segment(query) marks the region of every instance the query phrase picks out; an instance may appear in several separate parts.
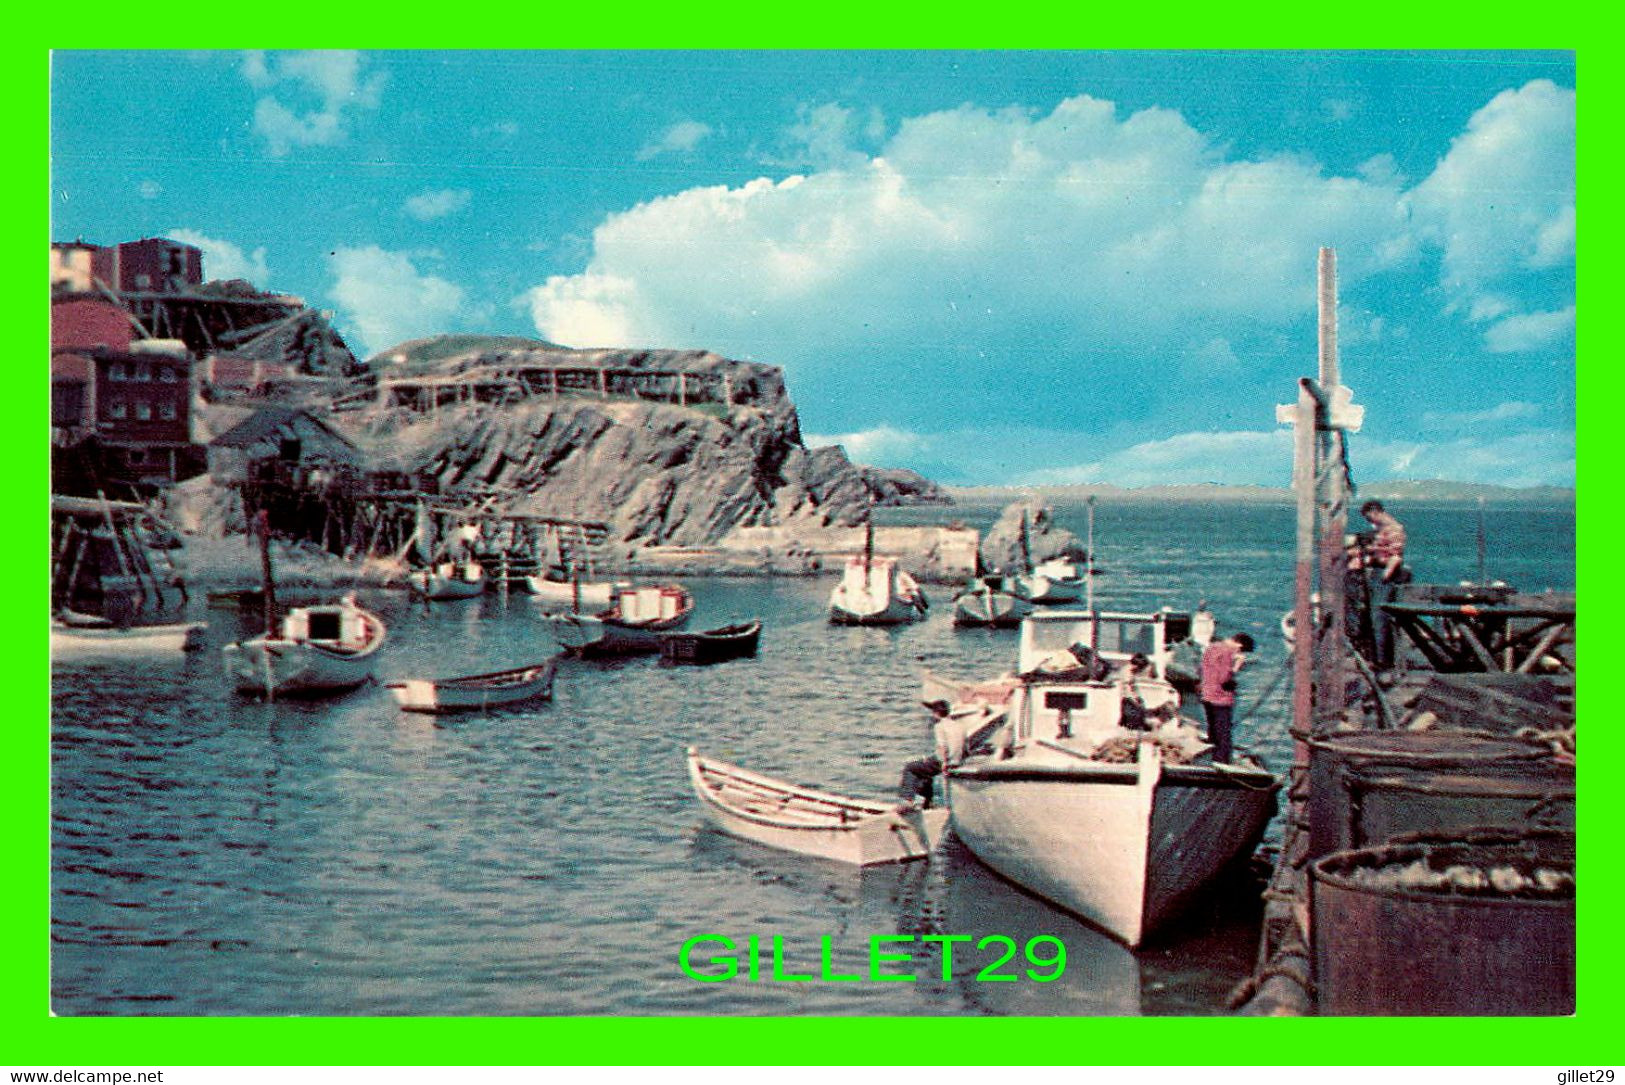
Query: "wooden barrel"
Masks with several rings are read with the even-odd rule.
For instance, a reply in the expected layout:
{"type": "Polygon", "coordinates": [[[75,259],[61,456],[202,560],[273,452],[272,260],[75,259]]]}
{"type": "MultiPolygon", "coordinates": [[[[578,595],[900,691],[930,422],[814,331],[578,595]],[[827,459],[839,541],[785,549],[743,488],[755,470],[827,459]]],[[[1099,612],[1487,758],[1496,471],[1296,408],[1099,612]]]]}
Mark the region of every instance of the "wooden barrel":
{"type": "Polygon", "coordinates": [[[1381,843],[1409,833],[1450,831],[1484,827],[1574,827],[1574,765],[1557,762],[1547,748],[1510,739],[1439,730],[1435,731],[1361,731],[1310,739],[1310,857],[1381,843]]]}
{"type": "Polygon", "coordinates": [[[1535,830],[1525,833],[1475,833],[1458,840],[1414,841],[1332,853],[1312,865],[1311,914],[1314,968],[1319,1013],[1326,1015],[1569,1015],[1575,1006],[1574,836],[1559,830],[1535,830]]]}

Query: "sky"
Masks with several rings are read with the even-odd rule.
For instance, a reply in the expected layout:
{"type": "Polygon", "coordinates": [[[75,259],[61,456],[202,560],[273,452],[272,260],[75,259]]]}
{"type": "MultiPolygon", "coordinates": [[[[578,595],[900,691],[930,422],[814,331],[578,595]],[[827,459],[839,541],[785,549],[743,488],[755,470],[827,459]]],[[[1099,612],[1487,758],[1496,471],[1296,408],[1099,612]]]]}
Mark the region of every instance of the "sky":
{"type": "Polygon", "coordinates": [[[1573,53],[1019,52],[56,52],[52,64],[52,239],[104,243],[165,235],[203,248],[206,278],[243,278],[328,311],[356,355],[369,358],[404,340],[439,333],[523,334],[570,346],[691,348],[782,367],[808,444],[841,443],[855,461],[914,469],[944,484],[1288,484],[1292,439],[1274,413],[1316,369],[1316,257],[1321,245],[1337,250],[1341,372],[1366,420],[1349,441],[1356,482],[1420,477],[1513,485],[1573,485],[1575,472],[1575,67],[1573,53]]]}

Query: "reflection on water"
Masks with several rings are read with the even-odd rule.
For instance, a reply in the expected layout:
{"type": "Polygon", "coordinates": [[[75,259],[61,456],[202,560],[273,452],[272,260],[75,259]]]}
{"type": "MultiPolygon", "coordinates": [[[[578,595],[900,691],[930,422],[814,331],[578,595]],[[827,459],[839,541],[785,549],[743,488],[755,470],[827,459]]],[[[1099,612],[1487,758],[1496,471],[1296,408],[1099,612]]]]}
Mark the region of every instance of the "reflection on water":
{"type": "MultiPolygon", "coordinates": [[[[695,580],[697,627],[757,616],[765,621],[759,658],[703,668],[665,668],[652,659],[562,665],[552,701],[445,720],[402,713],[376,685],[335,700],[263,703],[234,697],[223,678],[218,646],[256,630],[254,617],[194,609],[210,622],[208,649],[180,658],[62,664],[53,675],[52,1007],[60,1014],[1179,1014],[1220,1012],[1226,991],[1250,969],[1257,923],[1256,884],[1198,907],[1186,922],[1137,955],[996,877],[951,841],[929,862],[859,871],[766,850],[704,829],[683,768],[687,745],[778,776],[856,795],[891,795],[899,766],[929,748],[928,719],[916,701],[921,667],[974,678],[1001,671],[1013,661],[1015,634],[952,629],[942,589],[927,622],[892,630],[829,626],[823,611],[833,578],[818,580],[695,580]],[[678,967],[679,946],[705,933],[781,940],[793,972],[817,971],[827,936],[833,973],[867,975],[871,940],[880,935],[1004,935],[1020,946],[1043,934],[1065,942],[1068,966],[1054,983],[979,981],[968,966],[944,981],[935,945],[887,942],[912,982],[697,983],[678,967]]],[[[1275,631],[1289,581],[1291,509],[1208,509],[1199,539],[1180,508],[1119,514],[1101,506],[1102,604],[1120,610],[1209,600],[1222,625],[1260,638],[1254,689],[1284,660],[1275,631]]],[[[378,680],[483,672],[536,661],[552,651],[533,599],[493,597],[422,607],[401,594],[362,593],[390,626],[378,680]]],[[[1290,751],[1281,713],[1269,708],[1242,724],[1241,736],[1283,766],[1290,751]]],[[[1567,554],[1549,547],[1537,577],[1562,587],[1567,554]]],[[[1472,540],[1472,511],[1457,526],[1472,540]]]]}

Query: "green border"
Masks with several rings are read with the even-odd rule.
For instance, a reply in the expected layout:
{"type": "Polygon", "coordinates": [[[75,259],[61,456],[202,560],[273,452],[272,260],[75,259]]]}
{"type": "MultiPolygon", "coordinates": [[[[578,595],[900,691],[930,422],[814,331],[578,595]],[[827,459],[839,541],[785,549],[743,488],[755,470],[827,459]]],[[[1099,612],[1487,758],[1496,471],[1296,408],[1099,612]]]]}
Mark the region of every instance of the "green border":
{"type": "MultiPolygon", "coordinates": [[[[10,1033],[0,1040],[0,1065],[53,1067],[98,1065],[775,1064],[1476,1064],[1581,1067],[1619,1062],[1614,1040],[1620,955],[1611,919],[1618,880],[1607,835],[1620,785],[1607,779],[1617,723],[1604,719],[1585,773],[1580,1013],[1571,1019],[1041,1019],[958,1019],[942,1023],[913,1018],[55,1019],[48,1015],[48,659],[42,630],[47,594],[44,576],[10,586],[5,605],[10,738],[0,796],[6,834],[3,1011],[10,1033]]],[[[914,10],[828,3],[769,15],[750,5],[617,9],[612,20],[548,7],[489,12],[489,18],[459,24],[442,6],[386,5],[350,9],[222,8],[190,4],[122,9],[107,23],[93,9],[65,6],[28,18],[56,24],[41,33],[25,25],[5,67],[15,157],[7,181],[24,230],[7,274],[12,298],[38,298],[36,225],[49,229],[41,192],[47,183],[49,47],[213,47],[284,43],[449,48],[519,41],[537,47],[826,47],[1090,48],[1174,45],[1295,48],[1312,41],[1374,47],[1582,48],[1588,78],[1620,62],[1607,33],[1564,11],[1472,5],[1453,12],[1390,4],[1238,11],[1232,4],[1111,14],[1078,4],[1039,9],[914,10]]],[[[1606,252],[1613,152],[1591,145],[1582,160],[1598,221],[1588,219],[1588,252],[1606,252]]],[[[43,507],[48,489],[48,441],[39,433],[9,450],[24,492],[43,507]]],[[[1596,571],[1612,518],[1588,506],[1579,519],[1581,572],[1596,571]]],[[[1588,81],[1590,115],[1606,133],[1617,124],[1612,90],[1588,81]]],[[[1609,462],[1590,411],[1578,427],[1587,465],[1609,462]]],[[[25,303],[37,331],[22,343],[48,341],[44,308],[25,303]]],[[[49,559],[42,530],[24,553],[42,572],[49,559]]],[[[1595,364],[1580,372],[1590,406],[1604,377],[1595,364]]],[[[31,387],[34,418],[46,418],[47,381],[31,387]]],[[[44,508],[21,517],[28,533],[44,522],[44,508]]],[[[1617,668],[1604,657],[1600,674],[1605,686],[1617,668]]]]}

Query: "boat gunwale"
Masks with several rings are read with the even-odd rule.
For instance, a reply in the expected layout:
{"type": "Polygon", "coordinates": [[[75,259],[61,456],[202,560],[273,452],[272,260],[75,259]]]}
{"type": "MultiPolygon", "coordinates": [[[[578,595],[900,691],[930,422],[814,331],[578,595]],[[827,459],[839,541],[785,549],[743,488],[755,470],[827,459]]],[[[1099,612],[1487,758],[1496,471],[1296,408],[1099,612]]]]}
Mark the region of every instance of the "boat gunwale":
{"type": "MultiPolygon", "coordinates": [[[[862,816],[858,820],[827,828],[848,831],[875,817],[883,817],[894,812],[884,803],[838,795],[817,789],[794,784],[696,753],[688,754],[691,768],[697,769],[702,777],[708,774],[734,778],[744,783],[762,787],[838,809],[858,811],[862,816]]],[[[707,788],[700,794],[719,807],[732,812],[736,809],[715,796],[713,789],[707,788]]],[[[797,826],[809,828],[826,828],[817,826],[797,826]]],[[[755,815],[764,820],[771,820],[759,815],[755,815]]]]}

